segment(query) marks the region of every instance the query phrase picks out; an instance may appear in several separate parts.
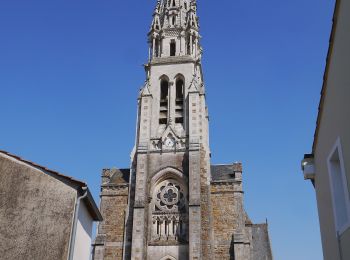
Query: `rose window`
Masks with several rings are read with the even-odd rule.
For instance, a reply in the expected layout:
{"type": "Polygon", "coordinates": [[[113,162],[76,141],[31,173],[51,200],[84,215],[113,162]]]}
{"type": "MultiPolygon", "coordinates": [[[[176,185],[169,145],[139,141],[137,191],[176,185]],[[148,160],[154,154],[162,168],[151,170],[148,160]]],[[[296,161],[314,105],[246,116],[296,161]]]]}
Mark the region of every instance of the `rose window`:
{"type": "Polygon", "coordinates": [[[161,193],[161,200],[164,204],[168,205],[172,205],[176,204],[179,200],[178,195],[178,190],[172,187],[166,187],[161,193]]]}
{"type": "Polygon", "coordinates": [[[166,181],[161,184],[156,192],[155,205],[156,206],[155,210],[158,211],[180,211],[184,210],[185,202],[185,198],[184,193],[180,186],[176,183],[174,182],[166,181]]]}
{"type": "Polygon", "coordinates": [[[152,242],[158,245],[165,243],[164,241],[169,244],[187,243],[188,239],[188,221],[187,198],[187,193],[183,186],[177,181],[173,179],[168,179],[159,183],[154,189],[152,204],[152,233],[151,238],[152,242]]]}

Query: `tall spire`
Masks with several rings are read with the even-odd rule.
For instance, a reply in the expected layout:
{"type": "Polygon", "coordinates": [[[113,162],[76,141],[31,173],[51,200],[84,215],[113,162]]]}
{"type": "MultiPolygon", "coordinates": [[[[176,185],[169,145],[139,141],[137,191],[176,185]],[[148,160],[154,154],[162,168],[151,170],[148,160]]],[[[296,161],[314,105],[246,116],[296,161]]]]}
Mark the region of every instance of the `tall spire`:
{"type": "Polygon", "coordinates": [[[200,40],[198,19],[197,12],[197,5],[195,0],[164,0],[160,1],[158,0],[153,14],[153,18],[148,36],[148,40],[150,47],[150,53],[149,57],[150,61],[156,58],[160,58],[172,56],[185,56],[183,55],[191,56],[196,59],[200,59],[201,48],[199,41],[200,40]]]}
{"type": "Polygon", "coordinates": [[[103,172],[101,191],[101,206],[104,222],[100,223],[94,249],[94,259],[101,260],[112,257],[117,260],[182,259],[222,259],[251,260],[253,255],[262,256],[258,259],[272,260],[270,247],[265,246],[261,252],[251,245],[269,245],[267,226],[253,226],[243,207],[242,170],[241,164],[213,166],[210,161],[209,132],[209,118],[206,103],[204,82],[202,73],[200,39],[196,0],[159,0],[156,4],[148,37],[150,48],[150,57],[145,69],[147,74],[146,81],[140,92],[138,103],[135,145],[131,155],[131,169],[109,170],[103,172]],[[258,240],[251,235],[257,233],[258,240]]]}
{"type": "Polygon", "coordinates": [[[195,0],[192,0],[190,5],[190,9],[188,13],[187,27],[190,28],[194,29],[198,29],[199,28],[198,24],[197,9],[197,5],[195,0]]]}
{"type": "Polygon", "coordinates": [[[159,31],[161,29],[160,16],[160,1],[158,0],[153,15],[153,19],[150,31],[154,30],[155,31],[159,31]]]}

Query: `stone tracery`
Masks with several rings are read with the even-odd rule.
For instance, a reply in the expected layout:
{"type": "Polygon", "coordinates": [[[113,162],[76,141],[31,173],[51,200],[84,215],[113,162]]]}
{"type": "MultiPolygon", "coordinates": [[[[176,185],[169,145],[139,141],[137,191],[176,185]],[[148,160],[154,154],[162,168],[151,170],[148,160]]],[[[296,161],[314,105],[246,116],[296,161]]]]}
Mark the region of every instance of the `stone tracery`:
{"type": "Polygon", "coordinates": [[[187,190],[179,182],[174,179],[167,179],[162,181],[156,185],[153,194],[151,207],[152,211],[152,242],[175,242],[179,243],[187,241],[188,226],[187,207],[187,190]]]}

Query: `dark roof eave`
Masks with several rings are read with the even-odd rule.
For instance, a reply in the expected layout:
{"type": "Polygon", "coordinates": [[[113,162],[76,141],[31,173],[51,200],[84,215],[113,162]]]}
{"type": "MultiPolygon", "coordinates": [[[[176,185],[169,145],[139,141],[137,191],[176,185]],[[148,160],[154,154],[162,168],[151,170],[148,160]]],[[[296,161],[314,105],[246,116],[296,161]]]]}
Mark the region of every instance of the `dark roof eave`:
{"type": "MultiPolygon", "coordinates": [[[[103,218],[101,214],[99,209],[98,208],[92,195],[88,187],[86,185],[87,191],[86,189],[87,195],[84,199],[84,201],[93,220],[95,221],[99,221],[99,222],[103,221],[103,218]]],[[[83,195],[82,193],[81,195],[83,195]]]]}
{"type": "Polygon", "coordinates": [[[327,86],[327,82],[330,63],[331,58],[333,51],[333,46],[335,35],[336,30],[339,11],[340,0],[336,0],[335,5],[332,22],[333,23],[329,41],[329,46],[326,59],[326,66],[324,71],[323,82],[321,91],[317,117],[313,143],[312,148],[312,153],[315,154],[317,144],[318,140],[319,127],[321,123],[321,117],[323,112],[323,108],[324,102],[327,86]]]}
{"type": "Polygon", "coordinates": [[[86,188],[87,192],[87,196],[84,200],[86,203],[88,210],[92,217],[94,221],[102,221],[103,219],[101,214],[90,192],[86,183],[75,179],[66,175],[64,175],[56,171],[47,168],[31,161],[26,160],[20,157],[3,150],[0,150],[0,153],[2,153],[8,156],[27,164],[35,168],[37,168],[43,171],[51,174],[55,176],[59,179],[63,179],[68,182],[72,184],[78,189],[78,192],[82,195],[83,188],[86,188]],[[76,187],[77,185],[79,188],[76,187]]]}
{"type": "Polygon", "coordinates": [[[51,170],[47,168],[46,167],[33,162],[22,158],[16,155],[15,155],[3,150],[0,150],[0,153],[2,153],[6,155],[29,165],[35,168],[37,168],[45,172],[47,172],[57,176],[58,177],[64,179],[73,184],[77,185],[81,187],[86,187],[87,185],[86,183],[79,180],[73,178],[69,176],[65,175],[53,170],[51,170]]]}

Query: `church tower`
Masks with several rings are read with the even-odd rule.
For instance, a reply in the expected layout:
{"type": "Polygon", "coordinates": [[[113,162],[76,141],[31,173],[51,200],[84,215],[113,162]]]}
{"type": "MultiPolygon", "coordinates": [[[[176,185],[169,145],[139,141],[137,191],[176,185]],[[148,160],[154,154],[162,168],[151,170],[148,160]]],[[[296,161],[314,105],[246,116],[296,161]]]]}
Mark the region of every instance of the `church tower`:
{"type": "Polygon", "coordinates": [[[272,259],[266,224],[252,225],[243,207],[242,174],[241,164],[237,163],[226,165],[210,165],[210,156],[208,123],[209,121],[201,63],[202,49],[200,43],[199,25],[196,0],[163,0],[157,2],[148,36],[149,52],[149,60],[145,66],[146,80],[139,94],[136,140],[131,156],[132,161],[130,169],[106,169],[102,171],[101,202],[100,207],[104,220],[98,227],[97,236],[94,244],[93,259],[173,260],[184,259],[232,259],[239,260],[272,259]]]}
{"type": "MultiPolygon", "coordinates": [[[[147,78],[146,83],[141,91],[139,99],[139,112],[134,160],[135,174],[135,202],[133,216],[133,225],[131,259],[161,259],[159,252],[169,252],[169,255],[178,255],[184,259],[200,259],[201,251],[201,210],[200,206],[201,194],[201,175],[200,171],[201,163],[201,150],[204,157],[209,159],[208,134],[208,119],[205,102],[205,94],[201,66],[201,53],[199,29],[196,1],[178,0],[158,1],[153,16],[153,20],[148,37],[150,48],[149,62],[146,66],[147,78]]],[[[203,169],[207,172],[209,165],[202,165],[203,169]]],[[[208,182],[206,174],[202,180],[208,182]]]]}

